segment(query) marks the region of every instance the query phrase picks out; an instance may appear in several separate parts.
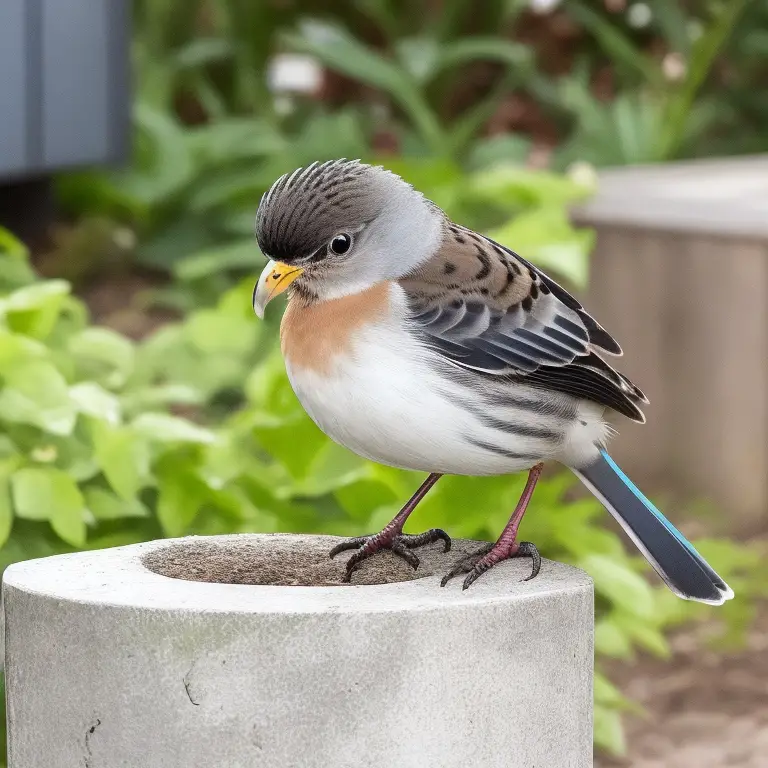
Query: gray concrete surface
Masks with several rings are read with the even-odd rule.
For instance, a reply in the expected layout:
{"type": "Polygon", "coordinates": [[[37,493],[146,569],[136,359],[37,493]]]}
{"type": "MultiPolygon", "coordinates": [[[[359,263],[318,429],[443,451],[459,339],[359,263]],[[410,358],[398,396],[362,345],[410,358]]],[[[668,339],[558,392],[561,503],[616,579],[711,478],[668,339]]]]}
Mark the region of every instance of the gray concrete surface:
{"type": "Polygon", "coordinates": [[[529,560],[504,562],[463,593],[460,579],[441,590],[438,576],[475,543],[457,541],[449,554],[436,544],[419,551],[423,562],[416,574],[384,552],[361,569],[360,580],[393,582],[370,585],[336,586],[345,558],[329,566],[327,551],[338,540],[330,537],[249,535],[168,541],[28,561],[11,566],[4,575],[10,768],[295,768],[468,768],[575,768],[592,765],[593,598],[590,577],[575,568],[545,560],[539,578],[522,583],[530,568],[529,560]],[[199,579],[193,581],[156,574],[145,565],[160,571],[199,579]],[[323,584],[327,586],[275,586],[268,583],[323,584]]]}

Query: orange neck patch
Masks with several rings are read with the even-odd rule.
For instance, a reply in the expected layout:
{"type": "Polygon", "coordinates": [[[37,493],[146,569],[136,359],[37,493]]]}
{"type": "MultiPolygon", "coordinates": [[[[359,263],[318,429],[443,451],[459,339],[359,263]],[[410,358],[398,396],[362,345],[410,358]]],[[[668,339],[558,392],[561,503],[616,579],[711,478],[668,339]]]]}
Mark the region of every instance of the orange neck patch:
{"type": "Polygon", "coordinates": [[[282,319],[280,332],[281,348],[284,358],[294,367],[325,374],[330,372],[334,359],[350,353],[352,341],[355,332],[383,318],[389,307],[390,283],[384,282],[356,294],[314,303],[308,306],[304,305],[294,296],[289,302],[282,319]]]}

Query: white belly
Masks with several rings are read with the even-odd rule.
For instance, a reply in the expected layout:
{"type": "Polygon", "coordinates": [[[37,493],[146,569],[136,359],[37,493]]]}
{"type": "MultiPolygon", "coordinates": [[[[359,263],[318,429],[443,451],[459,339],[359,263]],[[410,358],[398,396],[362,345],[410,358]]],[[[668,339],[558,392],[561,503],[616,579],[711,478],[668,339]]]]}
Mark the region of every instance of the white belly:
{"type": "MultiPolygon", "coordinates": [[[[450,474],[481,475],[505,474],[529,468],[539,461],[550,459],[562,460],[576,448],[578,453],[594,451],[594,439],[601,409],[595,408],[587,423],[559,423],[563,435],[560,441],[545,440],[487,426],[460,404],[468,400],[468,389],[435,372],[428,361],[429,351],[408,333],[393,324],[369,325],[358,332],[348,355],[336,358],[329,374],[312,371],[286,363],[289,377],[295,393],[312,419],[332,439],[360,455],[383,464],[409,469],[450,474]],[[574,441],[574,428],[584,433],[574,441]],[[494,445],[498,450],[489,450],[481,445],[494,445]]],[[[510,416],[499,409],[493,412],[499,417],[510,416]]],[[[520,391],[541,392],[521,386],[520,391]]]]}

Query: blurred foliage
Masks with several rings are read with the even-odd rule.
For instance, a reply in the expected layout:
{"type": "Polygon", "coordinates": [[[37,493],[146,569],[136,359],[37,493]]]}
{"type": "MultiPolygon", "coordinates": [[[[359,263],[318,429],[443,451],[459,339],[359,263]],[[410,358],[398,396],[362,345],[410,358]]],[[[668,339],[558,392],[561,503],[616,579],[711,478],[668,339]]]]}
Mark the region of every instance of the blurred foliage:
{"type": "MultiPolygon", "coordinates": [[[[608,56],[618,81],[624,84],[608,99],[598,99],[592,94],[591,81],[595,63],[587,54],[579,58],[570,72],[560,80],[553,95],[540,87],[539,95],[546,99],[555,94],[557,101],[571,116],[573,130],[556,152],[555,164],[562,166],[575,160],[588,160],[597,166],[659,162],[676,158],[711,154],[720,132],[737,127],[743,134],[750,123],[729,92],[734,72],[717,73],[718,67],[726,67],[731,54],[739,60],[738,79],[750,68],[750,53],[745,54],[744,45],[758,63],[768,52],[768,39],[764,32],[768,17],[768,5],[750,0],[732,0],[700,5],[695,12],[687,13],[677,4],[663,0],[644,4],[653,20],[653,30],[658,36],[650,53],[621,25],[582,0],[568,0],[563,9],[593,37],[602,55],[608,56]]],[[[754,146],[731,144],[728,152],[765,149],[764,137],[754,136],[754,146]]]]}
{"type": "MultiPolygon", "coordinates": [[[[165,326],[138,345],[111,330],[89,324],[85,306],[71,295],[65,280],[35,280],[22,246],[0,230],[0,372],[0,564],[62,552],[124,544],[166,536],[244,532],[304,531],[353,535],[380,530],[422,479],[417,474],[369,463],[328,440],[312,423],[294,396],[274,344],[276,317],[263,324],[254,321],[250,305],[251,279],[225,292],[214,306],[193,311],[182,322],[165,326]]],[[[703,606],[685,605],[662,587],[651,587],[644,577],[646,563],[627,552],[620,536],[604,527],[605,513],[595,498],[572,498],[573,476],[563,473],[543,479],[537,490],[534,513],[525,518],[522,535],[540,544],[543,555],[585,568],[596,582],[596,658],[632,659],[638,649],[664,657],[671,653],[664,632],[679,622],[709,614],[703,606]]],[[[412,524],[417,528],[446,527],[453,536],[492,540],[502,528],[522,489],[524,476],[488,478],[445,477],[421,504],[412,524]]],[[[724,542],[698,544],[740,595],[720,613],[732,636],[743,628],[763,580],[756,575],[763,562],[756,552],[724,542]]],[[[632,707],[599,670],[595,681],[597,744],[616,752],[622,751],[621,712],[632,707]]],[[[493,184],[524,184],[524,180],[495,178],[493,184]]],[[[540,230],[540,243],[546,242],[547,230],[540,230]]]]}
{"type": "MultiPolygon", "coordinates": [[[[457,159],[465,156],[489,119],[512,93],[528,97],[543,110],[563,146],[555,158],[558,165],[577,158],[597,165],[660,160],[686,156],[765,150],[768,105],[758,89],[768,74],[768,5],[761,0],[722,0],[685,4],[657,1],[599,4],[582,0],[563,0],[547,14],[532,13],[528,0],[441,0],[303,0],[299,2],[224,0],[137,0],[137,60],[142,96],[163,109],[175,108],[204,120],[235,114],[256,114],[276,126],[308,115],[322,98],[354,105],[370,131],[392,131],[402,153],[424,151],[457,159]],[[270,57],[285,50],[310,54],[326,68],[346,78],[346,85],[312,99],[292,98],[289,119],[279,114],[269,87],[270,57]],[[640,115],[641,144],[631,105],[644,105],[654,116],[640,115]]],[[[521,132],[518,148],[533,137],[524,122],[510,130],[521,132]]],[[[503,149],[497,159],[511,159],[503,149]]]]}
{"type": "MultiPolygon", "coordinates": [[[[342,111],[309,122],[302,134],[289,141],[259,121],[233,118],[197,127],[186,127],[170,116],[144,106],[137,109],[139,136],[137,162],[127,173],[88,173],[65,176],[59,182],[60,197],[71,209],[136,222],[140,233],[135,257],[140,265],[168,271],[176,280],[162,292],[162,299],[184,310],[214,301],[236,276],[252,272],[258,252],[253,237],[254,205],[278,175],[315,160],[363,155],[368,151],[362,138],[355,147],[354,114],[342,111]]],[[[591,232],[575,230],[567,220],[565,205],[591,195],[593,179],[530,171],[519,165],[497,163],[493,169],[468,172],[447,158],[368,158],[372,162],[380,162],[410,181],[458,221],[471,222],[505,244],[523,250],[544,268],[552,269],[581,287],[586,281],[588,253],[592,245],[591,232]]]]}
{"type": "MultiPolygon", "coordinates": [[[[525,163],[535,148],[548,147],[554,168],[656,161],[723,150],[737,152],[764,148],[768,127],[768,107],[753,88],[766,77],[768,8],[765,2],[715,0],[687,11],[666,2],[635,3],[613,13],[598,4],[569,0],[547,15],[532,14],[525,0],[489,0],[479,7],[469,0],[363,0],[282,2],[237,0],[135,0],[136,137],[134,163],[127,173],[71,173],[59,179],[59,197],[65,211],[76,216],[103,216],[137,229],[136,264],[173,275],[178,280],[157,298],[184,309],[213,300],[250,266],[254,204],[278,175],[315,160],[348,157],[430,166],[425,192],[452,186],[460,197],[463,174],[525,163]],[[308,92],[275,85],[274,57],[286,53],[308,57],[319,67],[320,83],[308,92]],[[504,117],[514,104],[540,113],[538,124],[504,117]],[[649,16],[644,25],[632,20],[641,5],[649,16]]],[[[448,213],[463,214],[460,200],[448,213]]]]}
{"type": "MultiPolygon", "coordinates": [[[[765,5],[739,0],[685,13],[662,3],[651,3],[652,20],[643,31],[629,26],[632,8],[617,14],[574,0],[551,14],[555,31],[566,22],[572,26],[566,72],[553,74],[544,43],[522,44],[528,30],[544,24],[521,0],[490,0],[479,10],[468,0],[402,2],[395,0],[281,2],[233,0],[135,0],[135,58],[137,78],[135,162],[127,173],[72,173],[59,180],[59,198],[71,214],[106,217],[137,229],[136,263],[177,278],[154,298],[182,310],[213,301],[251,266],[253,205],[278,175],[315,160],[350,156],[430,169],[420,175],[427,195],[446,191],[453,205],[436,200],[459,219],[464,213],[462,195],[465,174],[525,162],[538,138],[521,132],[487,134],[486,126],[512,93],[536,100],[562,141],[551,159],[561,169],[583,160],[595,164],[653,161],[705,151],[709,139],[722,133],[724,120],[739,120],[747,105],[723,107],[732,90],[721,86],[732,54],[755,79],[762,74],[760,55],[765,41],[755,24],[765,17],[765,5]],[[326,72],[321,85],[309,93],[274,90],[274,56],[286,52],[308,56],[326,72]],[[614,81],[612,99],[595,95],[595,79],[608,60],[614,81]],[[681,69],[678,74],[666,72],[670,54],[681,69]],[[327,72],[344,77],[334,93],[327,72]]],[[[494,202],[499,215],[487,227],[502,227],[520,211],[520,201],[507,196],[494,202]]],[[[758,107],[753,108],[748,125],[763,128],[758,107]]],[[[94,248],[83,259],[99,259],[94,248]]]]}
{"type": "MultiPolygon", "coordinates": [[[[383,163],[419,188],[458,221],[490,235],[577,287],[585,285],[592,233],[571,227],[566,206],[591,192],[591,166],[766,149],[768,106],[758,87],[768,76],[768,3],[740,0],[682,4],[651,0],[611,12],[601,3],[565,0],[549,14],[533,15],[526,0],[135,0],[135,160],[127,171],[69,173],[58,180],[59,200],[77,224],[46,273],[78,279],[106,261],[135,264],[171,278],[154,290],[154,300],[182,310],[184,318],[138,343],[92,323],[67,281],[36,279],[23,247],[0,229],[0,566],[31,557],[192,533],[303,531],[355,535],[380,529],[422,478],[361,460],[323,437],[292,395],[275,344],[277,317],[257,324],[250,309],[250,291],[262,261],[252,237],[253,219],[258,199],[278,175],[315,160],[352,156],[383,163]],[[310,93],[274,88],[274,56],[287,53],[309,56],[322,67],[320,85],[310,93]],[[542,145],[551,151],[551,166],[569,174],[529,170],[526,164],[542,145]]],[[[681,623],[713,615],[705,607],[685,603],[645,579],[646,565],[627,553],[596,500],[574,495],[572,476],[560,473],[541,482],[522,534],[540,544],[544,555],[584,567],[596,581],[595,740],[615,753],[623,752],[622,712],[634,708],[599,670],[605,658],[632,659],[638,650],[668,657],[667,631],[681,623]]],[[[448,477],[419,506],[414,528],[446,527],[454,537],[495,538],[522,489],[523,477],[478,478],[448,477]]],[[[696,543],[740,595],[717,612],[724,626],[721,644],[737,643],[767,582],[760,552],[731,542],[696,543]]]]}

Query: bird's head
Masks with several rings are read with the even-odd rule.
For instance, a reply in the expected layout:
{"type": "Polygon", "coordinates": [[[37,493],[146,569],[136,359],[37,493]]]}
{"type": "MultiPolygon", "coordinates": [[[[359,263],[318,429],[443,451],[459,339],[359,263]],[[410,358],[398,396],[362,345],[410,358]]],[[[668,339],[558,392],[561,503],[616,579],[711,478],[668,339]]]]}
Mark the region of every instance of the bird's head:
{"type": "Polygon", "coordinates": [[[380,167],[369,166],[358,161],[335,160],[298,169],[279,178],[263,196],[256,217],[256,236],[260,249],[270,259],[254,289],[253,304],[255,312],[262,318],[267,302],[290,287],[307,302],[330,299],[358,292],[384,280],[395,280],[407,274],[432,255],[439,246],[444,219],[443,213],[398,176],[380,167]]]}

